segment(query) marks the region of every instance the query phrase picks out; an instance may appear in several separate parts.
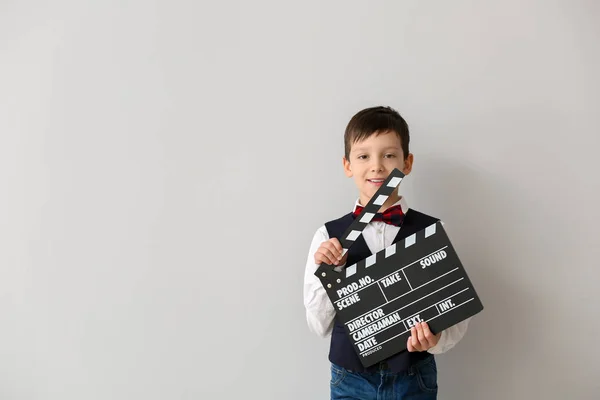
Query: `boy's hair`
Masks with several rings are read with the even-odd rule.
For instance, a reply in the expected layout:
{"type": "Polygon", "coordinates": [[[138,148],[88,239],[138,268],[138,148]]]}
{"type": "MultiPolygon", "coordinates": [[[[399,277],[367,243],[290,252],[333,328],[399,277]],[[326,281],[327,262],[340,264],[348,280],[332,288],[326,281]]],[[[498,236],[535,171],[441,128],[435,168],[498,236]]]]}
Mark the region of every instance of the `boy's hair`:
{"type": "Polygon", "coordinates": [[[360,111],[352,117],[347,126],[344,134],[345,156],[348,160],[351,147],[355,142],[363,140],[374,134],[378,134],[392,131],[399,137],[404,155],[405,159],[409,154],[409,144],[410,138],[408,125],[401,115],[395,110],[390,107],[377,106],[375,107],[367,108],[360,111]]]}

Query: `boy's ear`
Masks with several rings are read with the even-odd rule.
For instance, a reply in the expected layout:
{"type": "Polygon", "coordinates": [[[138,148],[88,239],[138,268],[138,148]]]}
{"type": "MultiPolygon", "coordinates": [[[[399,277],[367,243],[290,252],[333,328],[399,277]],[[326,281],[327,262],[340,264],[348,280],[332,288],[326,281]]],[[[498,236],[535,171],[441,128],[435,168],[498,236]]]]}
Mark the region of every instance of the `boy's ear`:
{"type": "Polygon", "coordinates": [[[343,162],[343,166],[345,174],[348,177],[352,177],[353,174],[352,173],[350,162],[347,160],[345,156],[344,155],[342,160],[343,162]]]}
{"type": "Polygon", "coordinates": [[[405,175],[409,175],[412,170],[412,169],[414,158],[412,153],[409,153],[405,160],[404,161],[404,167],[402,171],[405,175]]]}

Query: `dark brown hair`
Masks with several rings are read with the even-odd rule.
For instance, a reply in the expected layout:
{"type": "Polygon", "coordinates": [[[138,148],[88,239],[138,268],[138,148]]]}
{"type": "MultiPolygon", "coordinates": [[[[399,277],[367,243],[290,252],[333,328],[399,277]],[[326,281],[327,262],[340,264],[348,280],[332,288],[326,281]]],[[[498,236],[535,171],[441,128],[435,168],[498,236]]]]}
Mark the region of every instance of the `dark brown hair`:
{"type": "Polygon", "coordinates": [[[390,107],[378,106],[361,110],[351,118],[346,128],[344,136],[345,156],[349,160],[349,155],[352,144],[365,139],[374,134],[378,134],[392,131],[399,137],[404,155],[405,160],[409,153],[409,144],[410,138],[408,125],[401,115],[395,110],[390,107]]]}

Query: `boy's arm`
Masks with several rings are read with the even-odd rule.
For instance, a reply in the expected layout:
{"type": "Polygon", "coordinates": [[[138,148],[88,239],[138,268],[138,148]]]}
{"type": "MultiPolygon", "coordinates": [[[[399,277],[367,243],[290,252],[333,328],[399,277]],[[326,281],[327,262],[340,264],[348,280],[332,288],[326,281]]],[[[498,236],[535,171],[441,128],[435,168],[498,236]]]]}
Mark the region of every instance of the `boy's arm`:
{"type": "Polygon", "coordinates": [[[467,330],[470,321],[472,317],[470,317],[442,331],[441,337],[436,345],[428,349],[427,351],[432,354],[439,354],[444,353],[448,351],[454,347],[464,336],[467,330]]]}
{"type": "Polygon", "coordinates": [[[331,334],[334,322],[335,314],[335,310],[320,280],[313,274],[320,265],[316,265],[314,257],[316,252],[321,244],[329,239],[328,233],[325,227],[323,226],[318,229],[313,238],[309,251],[305,268],[304,285],[304,304],[306,311],[306,318],[310,331],[321,337],[325,337],[331,334]]]}

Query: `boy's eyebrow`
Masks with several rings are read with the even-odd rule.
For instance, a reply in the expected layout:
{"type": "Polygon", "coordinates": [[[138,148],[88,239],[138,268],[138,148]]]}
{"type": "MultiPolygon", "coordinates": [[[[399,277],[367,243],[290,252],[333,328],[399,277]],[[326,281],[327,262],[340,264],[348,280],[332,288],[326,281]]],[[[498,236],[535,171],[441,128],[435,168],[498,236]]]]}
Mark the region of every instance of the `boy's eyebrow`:
{"type": "MultiPolygon", "coordinates": [[[[364,147],[358,146],[353,148],[354,151],[364,151],[368,149],[368,147],[364,147]]],[[[386,147],[382,149],[384,150],[388,150],[390,149],[399,150],[400,148],[400,147],[393,145],[389,146],[386,147]]]]}

